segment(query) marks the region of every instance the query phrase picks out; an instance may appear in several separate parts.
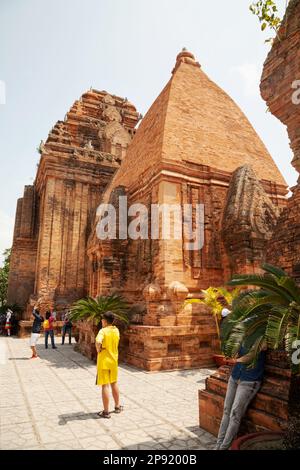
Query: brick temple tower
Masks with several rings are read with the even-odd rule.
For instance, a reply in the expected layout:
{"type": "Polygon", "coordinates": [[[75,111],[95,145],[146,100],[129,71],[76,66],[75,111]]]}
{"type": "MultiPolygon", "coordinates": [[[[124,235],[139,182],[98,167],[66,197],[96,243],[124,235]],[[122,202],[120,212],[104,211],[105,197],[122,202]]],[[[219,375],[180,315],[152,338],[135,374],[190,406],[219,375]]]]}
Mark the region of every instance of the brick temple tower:
{"type": "MultiPolygon", "coordinates": [[[[279,32],[281,40],[275,40],[264,65],[261,81],[261,93],[270,110],[287,128],[294,156],[292,163],[296,170],[300,173],[300,97],[298,80],[300,76],[300,0],[291,0],[288,7],[279,32]]],[[[269,430],[274,431],[282,431],[286,429],[289,418],[289,397],[292,392],[290,364],[283,351],[269,352],[266,366],[263,384],[258,394],[252,402],[242,423],[242,432],[253,432],[269,430]]],[[[300,283],[300,177],[298,183],[292,189],[292,195],[288,200],[286,206],[280,215],[272,235],[265,248],[267,262],[284,269],[300,283]]],[[[230,366],[222,366],[217,372],[206,380],[206,390],[199,392],[200,419],[201,427],[217,436],[222,416],[227,383],[231,370],[230,366]]]]}
{"type": "Polygon", "coordinates": [[[133,136],[139,116],[134,106],[125,99],[95,90],[90,90],[74,103],[63,121],[58,121],[49,134],[47,141],[39,147],[41,156],[35,181],[33,186],[26,186],[23,198],[18,201],[11,261],[8,296],[9,303],[17,303],[24,308],[28,305],[27,317],[30,317],[33,304],[37,301],[41,304],[41,308],[48,308],[53,304],[58,309],[63,308],[75,300],[85,295],[87,290],[86,261],[86,246],[89,233],[96,209],[104,190],[122,161],[133,136]]]}
{"type": "Polygon", "coordinates": [[[151,214],[152,204],[204,204],[204,246],[202,250],[188,251],[183,234],[182,239],[98,240],[96,233],[96,223],[88,245],[89,265],[89,287],[91,295],[107,293],[113,289],[121,292],[143,314],[142,325],[133,325],[126,334],[126,360],[132,364],[150,370],[177,368],[206,365],[211,362],[215,330],[212,319],[203,308],[189,305],[183,308],[183,301],[211,285],[223,285],[234,271],[254,272],[258,270],[264,258],[265,247],[275,225],[280,210],[286,203],[286,184],[270,155],[244,114],[227,94],[209,79],[191,53],[185,50],[178,55],[171,79],[151,107],[139,127],[120,168],[105,192],[104,201],[118,204],[118,195],[128,196],[128,204],[143,203],[151,214]]]}

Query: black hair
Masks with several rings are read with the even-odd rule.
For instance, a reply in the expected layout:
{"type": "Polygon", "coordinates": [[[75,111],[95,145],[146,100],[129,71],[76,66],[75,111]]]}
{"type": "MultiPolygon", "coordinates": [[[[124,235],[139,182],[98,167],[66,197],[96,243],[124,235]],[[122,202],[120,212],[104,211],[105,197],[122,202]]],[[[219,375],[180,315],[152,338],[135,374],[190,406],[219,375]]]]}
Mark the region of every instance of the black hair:
{"type": "Polygon", "coordinates": [[[48,311],[46,313],[46,319],[49,319],[51,317],[51,313],[52,312],[48,311]]]}
{"type": "Polygon", "coordinates": [[[103,314],[103,319],[105,319],[106,320],[108,324],[112,324],[114,321],[115,317],[113,312],[109,311],[108,311],[103,314]]]}

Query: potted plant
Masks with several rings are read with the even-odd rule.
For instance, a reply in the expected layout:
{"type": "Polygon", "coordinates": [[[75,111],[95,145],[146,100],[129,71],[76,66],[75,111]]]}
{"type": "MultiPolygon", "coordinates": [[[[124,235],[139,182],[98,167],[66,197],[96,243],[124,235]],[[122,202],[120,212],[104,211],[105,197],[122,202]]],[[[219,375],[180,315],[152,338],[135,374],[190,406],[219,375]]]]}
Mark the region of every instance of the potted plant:
{"type": "Polygon", "coordinates": [[[218,339],[218,350],[213,356],[215,362],[218,367],[226,363],[225,357],[221,352],[220,325],[222,318],[222,311],[225,306],[230,310],[235,298],[239,295],[240,289],[236,288],[230,291],[223,287],[210,287],[205,290],[201,290],[201,292],[204,297],[203,299],[199,299],[195,298],[186,300],[186,303],[198,303],[203,304],[207,306],[214,317],[218,339]]]}
{"type": "Polygon", "coordinates": [[[87,320],[93,322],[97,326],[100,324],[103,314],[108,311],[114,312],[115,318],[115,323],[122,328],[129,323],[129,314],[128,316],[129,308],[127,302],[123,298],[123,297],[117,294],[111,294],[113,295],[99,296],[95,298],[89,297],[76,301],[71,308],[70,319],[73,321],[87,320]]]}
{"type": "Polygon", "coordinates": [[[300,338],[300,289],[294,280],[281,269],[265,263],[262,268],[266,271],[262,274],[242,275],[235,275],[228,285],[236,287],[252,286],[256,289],[241,293],[230,316],[224,323],[222,330],[222,350],[226,357],[234,357],[238,352],[242,343],[247,341],[255,355],[251,364],[255,364],[258,355],[266,342],[270,350],[279,350],[283,347],[288,355],[291,371],[291,379],[288,402],[288,424],[283,440],[283,448],[288,449],[300,449],[300,356],[299,352],[300,338]]]}
{"type": "Polygon", "coordinates": [[[96,354],[96,350],[93,341],[93,337],[95,337],[99,329],[99,325],[101,321],[103,314],[108,311],[112,311],[115,315],[115,319],[114,323],[121,331],[124,330],[129,323],[129,318],[130,316],[128,304],[120,295],[112,294],[113,295],[99,296],[96,298],[89,297],[76,301],[71,308],[70,315],[70,320],[77,323],[77,344],[76,348],[90,358],[95,360],[96,354]],[[80,335],[80,330],[84,334],[80,335]]]}

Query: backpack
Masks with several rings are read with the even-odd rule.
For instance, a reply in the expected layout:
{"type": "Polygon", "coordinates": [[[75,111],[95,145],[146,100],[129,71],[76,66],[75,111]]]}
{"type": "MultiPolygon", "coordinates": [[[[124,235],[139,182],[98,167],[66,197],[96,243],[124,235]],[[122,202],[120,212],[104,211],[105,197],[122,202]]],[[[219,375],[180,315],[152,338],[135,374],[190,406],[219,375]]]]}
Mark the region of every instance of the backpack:
{"type": "Polygon", "coordinates": [[[49,329],[50,324],[48,319],[44,320],[43,324],[43,328],[45,329],[49,329]]]}

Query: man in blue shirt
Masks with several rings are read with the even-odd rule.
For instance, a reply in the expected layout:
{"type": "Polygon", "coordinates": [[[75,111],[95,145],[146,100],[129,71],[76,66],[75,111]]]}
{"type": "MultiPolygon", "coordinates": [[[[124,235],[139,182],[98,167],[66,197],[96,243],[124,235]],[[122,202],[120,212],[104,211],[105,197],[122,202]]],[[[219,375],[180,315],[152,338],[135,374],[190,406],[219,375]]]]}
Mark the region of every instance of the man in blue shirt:
{"type": "Polygon", "coordinates": [[[227,360],[227,364],[234,365],[229,380],[224,405],[224,410],[216,445],[215,450],[226,450],[230,448],[233,440],[236,438],[240,425],[242,419],[246,412],[248,406],[260,388],[263,378],[267,345],[264,342],[263,349],[259,355],[256,363],[254,367],[249,368],[248,365],[254,357],[254,353],[248,353],[243,346],[240,350],[239,358],[227,360]]]}

